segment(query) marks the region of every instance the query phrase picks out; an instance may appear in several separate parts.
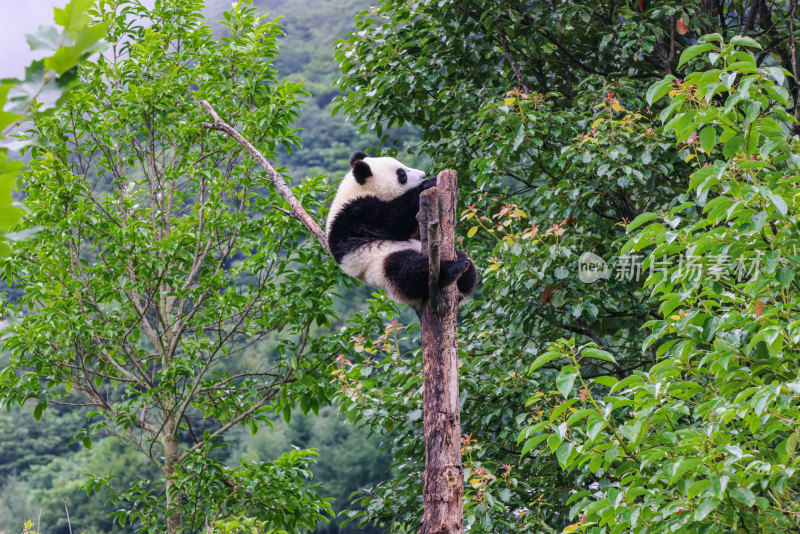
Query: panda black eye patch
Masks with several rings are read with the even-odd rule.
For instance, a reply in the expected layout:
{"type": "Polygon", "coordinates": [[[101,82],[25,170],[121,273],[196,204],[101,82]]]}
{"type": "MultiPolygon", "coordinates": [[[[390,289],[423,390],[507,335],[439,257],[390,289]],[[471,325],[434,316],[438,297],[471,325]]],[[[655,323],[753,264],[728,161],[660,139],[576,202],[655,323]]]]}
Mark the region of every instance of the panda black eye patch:
{"type": "Polygon", "coordinates": [[[398,180],[401,184],[405,184],[407,181],[407,175],[405,170],[401,168],[398,168],[396,172],[398,179],[398,180]]]}

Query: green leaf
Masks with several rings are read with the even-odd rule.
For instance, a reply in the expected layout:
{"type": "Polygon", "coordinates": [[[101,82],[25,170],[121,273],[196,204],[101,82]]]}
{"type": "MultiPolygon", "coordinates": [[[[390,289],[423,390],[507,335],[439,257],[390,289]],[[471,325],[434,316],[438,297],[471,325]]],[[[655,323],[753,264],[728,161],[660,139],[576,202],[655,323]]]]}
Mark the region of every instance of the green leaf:
{"type": "Polygon", "coordinates": [[[613,394],[618,391],[620,391],[632,385],[643,383],[644,380],[640,375],[633,374],[626,377],[620,381],[613,387],[611,389],[609,393],[613,394]]]}
{"type": "Polygon", "coordinates": [[[788,207],[786,201],[780,196],[775,194],[769,190],[765,190],[764,193],[766,197],[770,199],[774,206],[776,210],[781,216],[785,217],[788,213],[788,207]]]}
{"type": "Polygon", "coordinates": [[[723,37],[718,33],[712,33],[710,34],[706,34],[701,36],[698,40],[701,42],[721,42],[723,41],[723,37]]]}
{"type": "Polygon", "coordinates": [[[723,147],[723,154],[726,159],[730,158],[737,153],[741,145],[744,137],[740,134],[732,137],[726,141],[723,147]]]}
{"type": "Polygon", "coordinates": [[[586,408],[577,411],[570,416],[567,421],[567,428],[571,427],[584,418],[592,414],[597,413],[596,409],[592,408],[586,408]]]}
{"type": "Polygon", "coordinates": [[[711,176],[715,172],[715,168],[711,166],[706,166],[699,169],[692,174],[690,180],[689,185],[690,189],[696,189],[702,183],[711,176]]]}
{"type": "Polygon", "coordinates": [[[733,499],[744,504],[749,507],[752,507],[755,503],[755,496],[752,491],[747,488],[741,487],[736,487],[729,491],[729,493],[733,499]]]}
{"type": "Polygon", "coordinates": [[[658,217],[658,214],[649,212],[646,212],[639,215],[626,227],[626,231],[629,233],[645,223],[650,221],[658,217]]]}
{"type": "Polygon", "coordinates": [[[55,83],[55,77],[52,72],[46,71],[44,63],[40,61],[35,63],[26,72],[26,78],[24,82],[17,85],[9,90],[7,95],[8,103],[4,111],[12,113],[27,113],[34,100],[42,105],[39,110],[53,109],[64,91],[55,83]]]}
{"type": "Polygon", "coordinates": [[[792,267],[785,267],[777,270],[777,279],[783,287],[788,287],[791,283],[795,275],[794,271],[792,267]]]}
{"type": "Polygon", "coordinates": [[[707,479],[702,479],[694,482],[690,485],[687,491],[687,498],[692,499],[707,489],[711,487],[711,481],[707,479]]]}
{"type": "Polygon", "coordinates": [[[775,81],[777,85],[783,85],[786,78],[787,72],[785,72],[785,69],[778,67],[768,67],[767,70],[771,75],[775,81]]]}
{"type": "Polygon", "coordinates": [[[617,444],[613,444],[604,452],[604,460],[607,462],[611,462],[615,460],[619,455],[620,448],[617,444]]]}
{"type": "Polygon", "coordinates": [[[646,94],[646,99],[649,105],[651,105],[668,93],[672,84],[676,77],[669,75],[664,79],[657,82],[650,86],[646,94]]]}
{"type": "Polygon", "coordinates": [[[700,44],[696,44],[689,47],[683,51],[680,57],[678,67],[681,67],[685,63],[691,59],[704,52],[714,49],[715,45],[708,43],[702,43],[700,44]]]}
{"type": "Polygon", "coordinates": [[[569,396],[569,394],[572,390],[577,374],[576,370],[571,366],[567,366],[562,369],[556,380],[556,384],[559,391],[565,398],[569,396]]]}
{"type": "Polygon", "coordinates": [[[581,356],[584,357],[594,358],[613,363],[617,363],[614,358],[610,353],[592,346],[584,348],[581,352],[581,356]]]}
{"type": "Polygon", "coordinates": [[[39,402],[34,409],[33,414],[35,421],[39,421],[41,418],[43,411],[47,408],[47,404],[45,403],[39,402]]]}
{"type": "Polygon", "coordinates": [[[573,443],[569,442],[563,442],[556,451],[556,456],[562,468],[566,469],[569,458],[573,451],[574,447],[573,443]]]}
{"type": "Polygon", "coordinates": [[[683,460],[676,463],[674,467],[674,471],[672,476],[670,480],[670,484],[673,484],[687,472],[693,469],[702,463],[702,460],[698,458],[693,458],[691,459],[683,460]]]}
{"type": "Polygon", "coordinates": [[[729,479],[728,475],[724,475],[720,477],[714,476],[711,477],[712,487],[715,495],[718,499],[722,499],[726,490],[729,479]]]}
{"type": "Polygon", "coordinates": [[[60,75],[65,73],[77,65],[85,54],[98,51],[103,49],[104,45],[98,42],[106,35],[107,26],[102,24],[84,28],[75,32],[74,39],[74,44],[71,46],[63,46],[52,56],[44,60],[45,67],[56,72],[60,75]]]}
{"type": "Polygon", "coordinates": [[[720,501],[716,499],[705,499],[695,511],[694,518],[695,521],[701,521],[711,513],[720,503],[720,501]]]}
{"type": "Polygon", "coordinates": [[[765,224],[767,219],[767,212],[757,212],[750,215],[750,220],[753,225],[754,230],[760,233],[765,224]]]}
{"type": "Polygon", "coordinates": [[[286,405],[283,410],[282,413],[283,418],[286,424],[290,424],[291,418],[291,410],[290,406],[286,405]]]}
{"type": "Polygon", "coordinates": [[[716,142],[716,129],[712,126],[706,126],[700,131],[699,136],[700,142],[703,149],[707,154],[711,154],[716,142]]]}
{"type": "Polygon", "coordinates": [[[528,367],[528,373],[533,372],[547,363],[563,355],[559,352],[555,351],[548,351],[536,358],[532,364],[528,367]]]}
{"type": "Polygon", "coordinates": [[[45,50],[55,52],[68,40],[57,28],[50,26],[40,25],[34,34],[26,34],[26,40],[28,43],[30,50],[34,51],[41,50],[45,50]]]}
{"type": "Polygon", "coordinates": [[[525,126],[523,122],[519,127],[514,140],[513,148],[512,150],[516,151],[522,143],[524,139],[525,135],[525,126]]]}
{"type": "Polygon", "coordinates": [[[600,376],[592,380],[591,384],[597,384],[605,386],[610,388],[618,383],[618,379],[612,376],[609,376],[600,376]]]}
{"type": "Polygon", "coordinates": [[[549,435],[545,433],[538,435],[534,436],[527,440],[524,445],[521,452],[521,456],[524,456],[534,448],[540,443],[549,437],[549,435]]]}
{"type": "Polygon", "coordinates": [[[798,439],[800,436],[800,425],[795,430],[789,437],[786,442],[786,452],[790,460],[794,461],[796,457],[796,453],[798,441],[798,439]]]}
{"type": "Polygon", "coordinates": [[[572,398],[561,404],[553,410],[550,416],[549,421],[552,423],[562,414],[573,404],[579,400],[576,398],[572,398]]]}
{"type": "Polygon", "coordinates": [[[597,419],[590,422],[587,428],[587,434],[588,442],[590,443],[594,441],[599,433],[605,426],[605,421],[602,419],[597,419]]]}
{"type": "Polygon", "coordinates": [[[88,25],[91,20],[87,12],[94,5],[94,0],[72,0],[63,8],[54,8],[54,21],[59,25],[70,31],[75,30],[88,25]]]}
{"type": "Polygon", "coordinates": [[[15,224],[23,213],[22,209],[14,205],[14,200],[12,196],[12,192],[15,188],[17,176],[25,168],[25,164],[19,161],[12,160],[7,157],[5,153],[0,152],[0,230],[6,231],[15,224]]]}
{"type": "Polygon", "coordinates": [[[730,41],[731,44],[743,46],[745,47],[761,49],[761,45],[751,37],[738,35],[733,37],[730,41]]]}
{"type": "Polygon", "coordinates": [[[770,250],[764,254],[764,270],[768,273],[773,273],[779,263],[781,255],[779,250],[770,250]]]}

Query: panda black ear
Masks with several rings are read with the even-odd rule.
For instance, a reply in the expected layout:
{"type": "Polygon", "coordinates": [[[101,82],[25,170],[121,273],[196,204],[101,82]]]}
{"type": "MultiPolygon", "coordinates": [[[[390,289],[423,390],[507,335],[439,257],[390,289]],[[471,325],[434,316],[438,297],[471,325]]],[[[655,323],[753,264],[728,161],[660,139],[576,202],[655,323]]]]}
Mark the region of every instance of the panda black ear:
{"type": "Polygon", "coordinates": [[[369,166],[363,159],[358,159],[360,160],[355,161],[352,169],[353,175],[356,180],[360,185],[364,185],[366,181],[372,174],[371,170],[369,166]]]}
{"type": "Polygon", "coordinates": [[[364,158],[368,157],[367,154],[362,151],[356,151],[358,152],[354,152],[349,161],[352,169],[353,165],[354,167],[355,162],[359,160],[363,160],[364,158]]]}

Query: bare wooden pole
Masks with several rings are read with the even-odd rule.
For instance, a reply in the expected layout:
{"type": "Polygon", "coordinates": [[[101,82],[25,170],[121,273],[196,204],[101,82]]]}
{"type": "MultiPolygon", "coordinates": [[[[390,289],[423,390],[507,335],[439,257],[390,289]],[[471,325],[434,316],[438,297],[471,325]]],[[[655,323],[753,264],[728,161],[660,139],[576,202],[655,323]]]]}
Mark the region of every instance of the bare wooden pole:
{"type": "Polygon", "coordinates": [[[455,232],[457,189],[457,173],[446,169],[437,176],[437,187],[425,191],[420,198],[419,222],[423,253],[428,252],[430,263],[430,280],[431,296],[420,315],[424,374],[424,407],[423,422],[426,447],[425,470],[423,481],[424,513],[419,534],[461,534],[463,530],[463,473],[461,458],[457,339],[456,324],[458,293],[455,283],[440,291],[438,283],[439,260],[455,260],[455,232]]]}

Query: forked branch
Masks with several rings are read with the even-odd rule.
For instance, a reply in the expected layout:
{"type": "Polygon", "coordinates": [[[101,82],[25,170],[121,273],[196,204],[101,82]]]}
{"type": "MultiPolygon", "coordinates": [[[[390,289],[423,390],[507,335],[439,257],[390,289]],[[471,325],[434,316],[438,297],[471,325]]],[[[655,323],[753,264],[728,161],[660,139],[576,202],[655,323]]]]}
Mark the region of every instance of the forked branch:
{"type": "Polygon", "coordinates": [[[277,172],[260,152],[243,136],[235,129],[223,121],[208,102],[204,100],[198,100],[211,116],[214,122],[210,123],[205,122],[201,124],[206,128],[221,131],[232,137],[250,153],[264,170],[277,190],[286,200],[292,209],[292,216],[302,222],[325,250],[330,254],[330,252],[325,234],[317,224],[306,211],[293,194],[282,175],[277,172]]]}

